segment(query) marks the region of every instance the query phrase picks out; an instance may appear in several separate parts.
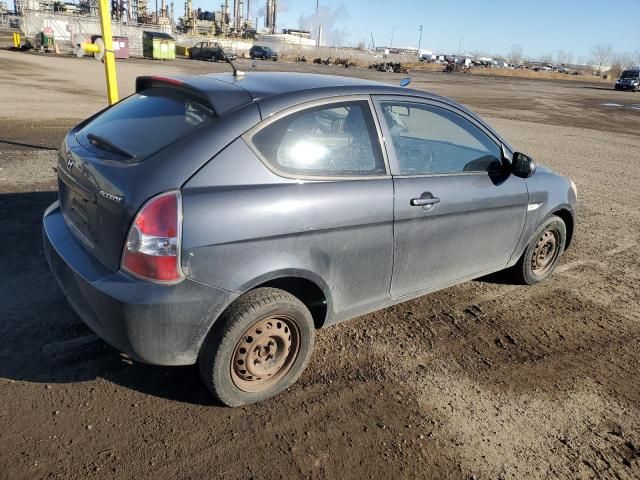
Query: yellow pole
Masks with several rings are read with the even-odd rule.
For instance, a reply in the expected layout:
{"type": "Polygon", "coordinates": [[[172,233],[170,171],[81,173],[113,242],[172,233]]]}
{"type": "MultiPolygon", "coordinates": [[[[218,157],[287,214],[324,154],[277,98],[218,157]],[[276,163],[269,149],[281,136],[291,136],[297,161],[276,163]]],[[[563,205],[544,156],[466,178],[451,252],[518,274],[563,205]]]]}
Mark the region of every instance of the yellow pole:
{"type": "Polygon", "coordinates": [[[104,58],[105,73],[107,90],[108,104],[112,105],[118,101],[118,91],[116,75],[115,58],[113,50],[113,44],[110,13],[109,0],[99,0],[100,20],[101,28],[105,51],[104,58]]]}

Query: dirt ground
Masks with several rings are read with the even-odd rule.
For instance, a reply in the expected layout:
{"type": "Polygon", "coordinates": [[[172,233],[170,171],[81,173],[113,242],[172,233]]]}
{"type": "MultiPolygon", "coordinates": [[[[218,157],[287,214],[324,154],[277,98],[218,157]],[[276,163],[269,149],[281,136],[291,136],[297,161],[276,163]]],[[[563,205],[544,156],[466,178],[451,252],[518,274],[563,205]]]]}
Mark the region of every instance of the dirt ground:
{"type": "MultiPolygon", "coordinates": [[[[166,368],[137,364],[97,339],[68,306],[47,267],[41,245],[40,217],[55,197],[54,153],[68,128],[105,105],[102,66],[91,59],[59,58],[0,51],[0,478],[270,478],[510,478],[640,478],[640,145],[640,94],[616,92],[601,84],[490,78],[460,74],[416,73],[412,85],[454,98],[485,116],[516,148],[575,180],[578,186],[579,220],[573,244],[550,280],[534,287],[515,286],[499,275],[467,283],[320,331],[312,362],[296,386],[271,401],[239,409],[216,406],[201,383],[196,367],[166,368]]],[[[226,65],[180,60],[170,63],[133,60],[118,63],[121,94],[129,94],[139,74],[223,71],[226,65]]],[[[313,71],[399,82],[401,75],[312,65],[259,62],[258,69],[313,71]]]]}

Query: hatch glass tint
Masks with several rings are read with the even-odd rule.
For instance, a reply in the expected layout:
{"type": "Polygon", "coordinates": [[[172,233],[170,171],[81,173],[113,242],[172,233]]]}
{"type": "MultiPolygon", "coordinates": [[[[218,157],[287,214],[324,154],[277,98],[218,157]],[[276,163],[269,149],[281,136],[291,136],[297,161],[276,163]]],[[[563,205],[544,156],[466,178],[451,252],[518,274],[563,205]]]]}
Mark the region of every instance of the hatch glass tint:
{"type": "Polygon", "coordinates": [[[126,98],[92,120],[77,133],[77,140],[82,146],[102,157],[125,162],[140,161],[175,141],[212,118],[214,114],[212,109],[197,99],[172,88],[150,88],[126,98]]]}

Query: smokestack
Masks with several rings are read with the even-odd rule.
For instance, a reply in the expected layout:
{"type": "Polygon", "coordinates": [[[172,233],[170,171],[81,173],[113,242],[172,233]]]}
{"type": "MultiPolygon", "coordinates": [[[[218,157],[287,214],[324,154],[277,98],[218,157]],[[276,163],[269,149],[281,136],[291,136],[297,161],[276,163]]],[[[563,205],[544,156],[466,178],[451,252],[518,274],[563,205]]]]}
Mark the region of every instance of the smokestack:
{"type": "Polygon", "coordinates": [[[266,16],[265,25],[269,33],[276,33],[276,24],[277,4],[277,0],[267,0],[267,12],[266,16]]]}
{"type": "Polygon", "coordinates": [[[233,13],[234,24],[236,27],[237,28],[239,17],[239,0],[234,0],[234,15],[233,13]]]}
{"type": "Polygon", "coordinates": [[[271,0],[267,0],[266,5],[266,9],[265,26],[268,30],[270,28],[271,10],[271,0]]]}
{"type": "Polygon", "coordinates": [[[276,34],[276,27],[277,7],[277,0],[272,0],[273,4],[272,9],[272,33],[276,34]]]}

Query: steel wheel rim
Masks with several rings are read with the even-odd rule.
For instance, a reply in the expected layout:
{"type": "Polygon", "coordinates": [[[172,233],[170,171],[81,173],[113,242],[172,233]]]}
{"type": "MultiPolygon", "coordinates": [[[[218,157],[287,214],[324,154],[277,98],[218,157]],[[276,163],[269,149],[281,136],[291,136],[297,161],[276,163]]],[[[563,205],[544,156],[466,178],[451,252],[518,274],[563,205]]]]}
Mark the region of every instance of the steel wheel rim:
{"type": "Polygon", "coordinates": [[[300,348],[300,338],[299,329],[293,318],[285,315],[273,315],[259,320],[246,331],[237,343],[232,356],[230,368],[232,381],[237,388],[246,392],[260,392],[273,386],[289,373],[298,356],[300,348]]]}
{"type": "Polygon", "coordinates": [[[560,237],[560,233],[555,229],[548,229],[543,232],[538,239],[534,248],[531,260],[532,273],[537,276],[541,276],[548,272],[555,262],[559,255],[560,237]]]}

